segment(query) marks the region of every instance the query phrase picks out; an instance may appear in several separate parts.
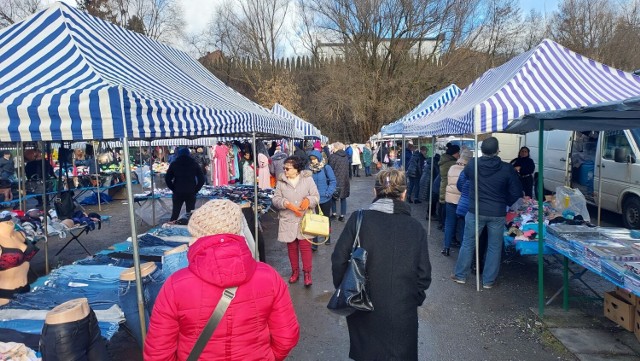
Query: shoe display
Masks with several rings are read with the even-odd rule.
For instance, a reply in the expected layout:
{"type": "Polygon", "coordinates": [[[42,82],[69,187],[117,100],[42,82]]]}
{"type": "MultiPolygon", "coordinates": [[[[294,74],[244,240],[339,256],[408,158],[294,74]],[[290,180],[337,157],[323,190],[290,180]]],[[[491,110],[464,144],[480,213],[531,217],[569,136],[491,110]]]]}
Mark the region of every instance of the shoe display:
{"type": "Polygon", "coordinates": [[[441,255],[442,253],[443,255],[448,257],[449,255],[450,257],[450,248],[445,248],[441,251],[441,255]]]}
{"type": "Polygon", "coordinates": [[[293,270],[292,273],[291,277],[289,279],[289,283],[296,283],[298,281],[299,277],[299,270],[293,270]]]}
{"type": "Polygon", "coordinates": [[[344,215],[339,215],[341,216],[337,219],[341,222],[344,222],[345,220],[345,219],[344,215]]]}
{"type": "Polygon", "coordinates": [[[451,279],[455,282],[459,284],[465,284],[466,282],[466,280],[457,278],[455,275],[451,275],[451,279]]]}
{"type": "Polygon", "coordinates": [[[307,287],[312,285],[312,281],[311,274],[310,272],[304,272],[304,286],[307,287]]]}

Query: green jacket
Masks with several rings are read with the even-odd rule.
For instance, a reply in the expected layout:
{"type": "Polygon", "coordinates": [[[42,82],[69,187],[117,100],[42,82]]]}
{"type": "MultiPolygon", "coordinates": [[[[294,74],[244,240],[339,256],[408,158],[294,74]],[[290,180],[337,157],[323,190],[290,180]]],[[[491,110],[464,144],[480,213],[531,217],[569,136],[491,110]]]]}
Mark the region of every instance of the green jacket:
{"type": "Polygon", "coordinates": [[[363,148],[363,152],[362,154],[364,166],[370,166],[372,162],[372,153],[370,149],[366,147],[363,148]]]}

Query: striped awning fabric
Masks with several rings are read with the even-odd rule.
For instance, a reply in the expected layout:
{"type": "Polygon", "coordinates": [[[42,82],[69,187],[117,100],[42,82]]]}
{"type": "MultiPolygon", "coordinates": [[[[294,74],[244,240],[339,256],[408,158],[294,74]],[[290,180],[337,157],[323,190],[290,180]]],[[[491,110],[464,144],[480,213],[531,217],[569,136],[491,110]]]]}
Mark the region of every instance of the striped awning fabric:
{"type": "Polygon", "coordinates": [[[571,109],[606,102],[621,100],[640,94],[640,78],[636,76],[597,62],[574,52],[550,40],[545,40],[528,52],[521,54],[499,67],[489,70],[462,91],[456,99],[445,106],[417,121],[413,125],[411,131],[424,135],[436,135],[498,132],[504,130],[510,122],[529,114],[557,110],[571,109]]]}
{"type": "Polygon", "coordinates": [[[412,110],[401,118],[381,128],[382,135],[399,134],[403,134],[415,121],[440,108],[451,101],[456,98],[461,91],[459,87],[453,84],[429,96],[412,110]]]}
{"type": "Polygon", "coordinates": [[[296,115],[291,112],[283,106],[277,103],[272,107],[272,112],[280,116],[290,120],[294,122],[295,127],[302,132],[302,136],[306,138],[315,138],[320,139],[321,133],[319,129],[314,126],[310,123],[302,119],[296,115]]]}
{"type": "Polygon", "coordinates": [[[143,36],[86,14],[63,3],[56,3],[49,8],[0,31],[0,122],[9,126],[0,127],[0,141],[115,139],[127,135],[131,138],[184,137],[249,134],[253,133],[291,137],[295,136],[293,123],[282,119],[228,87],[201,65],[185,53],[143,36]]]}

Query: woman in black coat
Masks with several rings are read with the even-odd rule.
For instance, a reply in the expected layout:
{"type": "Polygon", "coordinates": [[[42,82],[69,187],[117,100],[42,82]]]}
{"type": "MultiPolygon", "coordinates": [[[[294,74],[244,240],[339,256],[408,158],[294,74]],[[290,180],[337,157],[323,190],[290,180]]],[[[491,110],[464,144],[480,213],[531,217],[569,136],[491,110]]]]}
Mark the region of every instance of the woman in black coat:
{"type": "MultiPolygon", "coordinates": [[[[345,148],[344,144],[338,142],[333,145],[334,151],[329,158],[329,166],[333,169],[337,183],[337,189],[339,193],[340,205],[340,215],[338,219],[339,221],[343,221],[347,210],[347,199],[350,194],[350,189],[349,170],[351,166],[351,159],[344,150],[345,148]]],[[[337,202],[335,198],[332,205],[332,213],[331,218],[336,218],[337,202]]]]}
{"type": "Polygon", "coordinates": [[[530,157],[530,151],[528,147],[522,146],[520,150],[517,158],[513,159],[510,163],[515,169],[519,176],[525,196],[532,197],[533,191],[533,174],[535,170],[535,165],[534,161],[530,157]]]}
{"type": "MultiPolygon", "coordinates": [[[[418,360],[418,316],[417,309],[425,299],[425,291],[431,283],[431,268],[429,257],[426,232],[420,223],[411,216],[409,205],[404,202],[406,187],[404,172],[396,170],[384,170],[377,173],[375,187],[376,197],[369,209],[364,211],[360,232],[361,246],[368,251],[367,270],[368,288],[374,311],[368,312],[358,311],[347,317],[350,341],[349,357],[355,360],[418,360]]],[[[333,283],[336,288],[340,285],[349,260],[356,231],[356,211],[348,220],[332,254],[332,267],[333,283]]]]}

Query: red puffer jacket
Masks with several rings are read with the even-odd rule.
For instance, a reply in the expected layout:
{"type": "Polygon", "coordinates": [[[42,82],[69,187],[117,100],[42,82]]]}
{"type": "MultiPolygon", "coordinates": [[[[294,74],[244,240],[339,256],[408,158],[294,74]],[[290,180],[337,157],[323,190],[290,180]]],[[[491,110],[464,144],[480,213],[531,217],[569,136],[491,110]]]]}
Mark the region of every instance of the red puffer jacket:
{"type": "Polygon", "coordinates": [[[167,279],[160,292],[155,303],[144,347],[144,360],[186,360],[200,334],[208,321],[225,288],[238,286],[235,296],[200,357],[201,360],[283,360],[299,341],[299,327],[287,286],[280,275],[268,264],[255,262],[243,236],[223,234],[199,238],[188,250],[189,267],[176,272],[167,279]]]}

